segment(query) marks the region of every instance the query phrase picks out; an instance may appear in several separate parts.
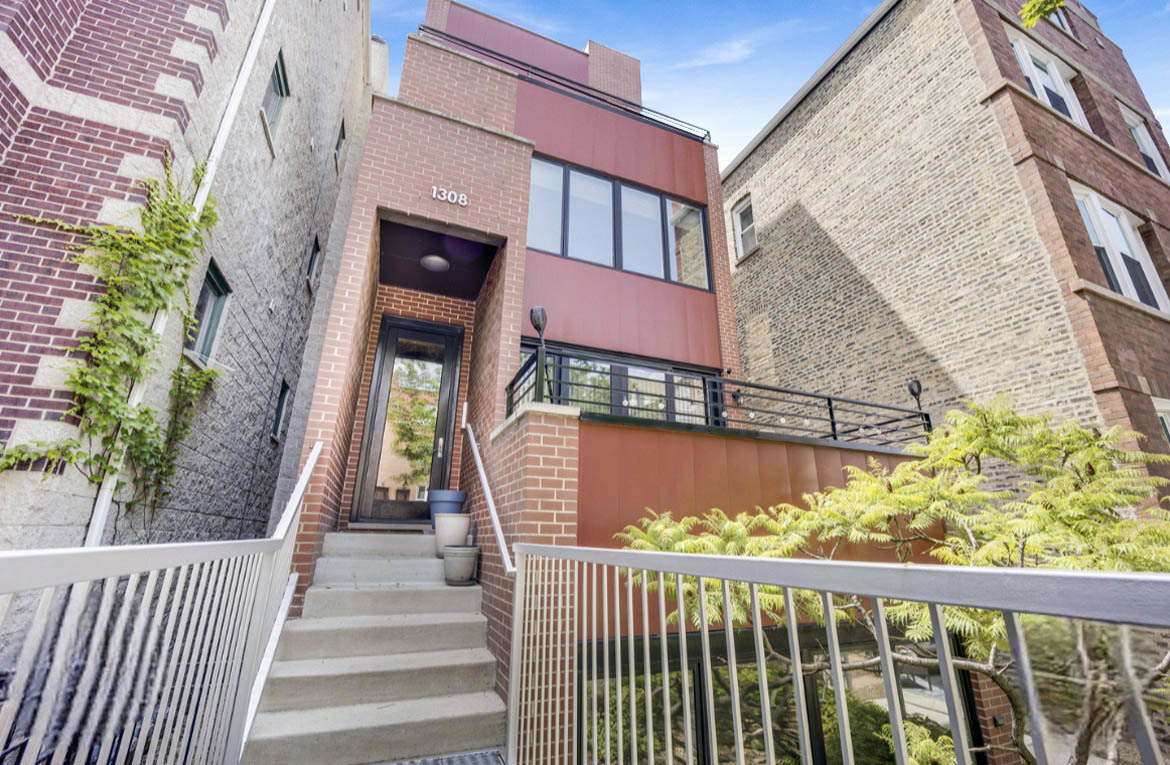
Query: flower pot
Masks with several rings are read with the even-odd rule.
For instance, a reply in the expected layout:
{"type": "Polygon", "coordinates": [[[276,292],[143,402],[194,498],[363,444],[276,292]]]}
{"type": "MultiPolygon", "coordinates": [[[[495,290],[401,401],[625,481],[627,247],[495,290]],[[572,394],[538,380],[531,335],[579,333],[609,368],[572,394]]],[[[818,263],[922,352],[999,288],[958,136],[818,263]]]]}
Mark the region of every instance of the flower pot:
{"type": "Polygon", "coordinates": [[[446,513],[434,516],[435,530],[436,554],[440,558],[444,557],[444,548],[448,546],[462,546],[466,544],[471,519],[470,515],[446,513]]]}
{"type": "Polygon", "coordinates": [[[467,496],[466,492],[455,490],[444,490],[434,489],[429,492],[428,497],[432,520],[432,528],[436,528],[434,520],[437,515],[453,513],[460,513],[467,496]]]}
{"type": "Polygon", "coordinates": [[[444,573],[446,584],[450,586],[469,586],[475,583],[479,551],[478,546],[470,545],[449,545],[444,548],[444,573]]]}

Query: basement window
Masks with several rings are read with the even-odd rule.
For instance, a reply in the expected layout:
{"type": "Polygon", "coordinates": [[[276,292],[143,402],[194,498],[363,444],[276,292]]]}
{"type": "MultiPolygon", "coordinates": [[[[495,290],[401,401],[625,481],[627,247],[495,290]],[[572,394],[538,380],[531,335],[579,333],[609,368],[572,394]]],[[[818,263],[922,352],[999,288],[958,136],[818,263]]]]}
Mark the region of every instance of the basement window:
{"type": "Polygon", "coordinates": [[[1076,124],[1087,130],[1091,130],[1078,99],[1071,85],[1072,79],[1076,76],[1076,72],[1042,48],[1023,37],[1016,37],[1012,43],[1018,62],[1032,95],[1076,124]]]}
{"type": "Polygon", "coordinates": [[[270,134],[274,134],[283,106],[290,93],[282,51],[279,51],[262,102],[262,111],[270,134]]]}
{"type": "Polygon", "coordinates": [[[290,387],[286,380],[282,379],[279,392],[271,431],[270,435],[273,440],[279,440],[282,429],[285,411],[290,387]]]}
{"type": "Polygon", "coordinates": [[[1164,179],[1170,180],[1170,172],[1160,152],[1154,142],[1145,119],[1135,112],[1119,102],[1120,109],[1146,167],[1153,173],[1164,179]]]}
{"type": "Polygon", "coordinates": [[[1142,220],[1124,208],[1083,187],[1074,184],[1073,191],[1088,234],[1111,289],[1155,309],[1170,312],[1170,300],[1146,249],[1138,229],[1142,220]]]}
{"type": "Polygon", "coordinates": [[[754,218],[751,199],[749,195],[736,205],[732,212],[737,258],[742,259],[756,250],[758,243],[754,225],[754,218]]]}
{"type": "Polygon", "coordinates": [[[214,348],[224,308],[231,290],[215,262],[210,261],[193,313],[191,325],[187,329],[187,334],[184,344],[185,350],[191,353],[200,363],[207,364],[214,348]]]}

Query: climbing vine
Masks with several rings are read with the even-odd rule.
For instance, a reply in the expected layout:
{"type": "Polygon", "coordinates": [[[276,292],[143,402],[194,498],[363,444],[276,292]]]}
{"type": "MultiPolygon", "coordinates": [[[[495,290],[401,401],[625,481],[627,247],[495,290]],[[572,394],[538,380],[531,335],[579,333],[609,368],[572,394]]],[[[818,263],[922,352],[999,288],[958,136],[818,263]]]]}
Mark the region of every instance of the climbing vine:
{"type": "MultiPolygon", "coordinates": [[[[95,301],[93,314],[87,321],[91,331],[78,345],[84,361],[70,368],[65,385],[75,394],[68,416],[76,419],[81,437],[22,445],[0,450],[0,470],[29,465],[42,459],[45,471],[55,470],[65,464],[74,465],[94,483],[100,483],[128,461],[135,489],[130,505],[145,501],[154,507],[167,498],[173,486],[177,446],[189,431],[196,398],[213,382],[217,372],[180,363],[171,376],[170,402],[165,428],[149,405],[130,402],[130,390],[158,368],[159,337],[149,324],[158,312],[170,310],[176,295],[184,294],[191,270],[203,247],[203,240],[218,219],[211,199],[197,215],[193,201],[184,193],[168,161],[163,178],[142,181],[147,196],[139,231],[95,224],[81,225],[31,216],[19,216],[25,220],[79,236],[82,242],[74,248],[72,259],[91,268],[106,289],[95,301]]],[[[184,318],[187,333],[192,328],[188,298],[184,318]]],[[[196,170],[195,185],[200,183],[202,168],[196,170]]]]}

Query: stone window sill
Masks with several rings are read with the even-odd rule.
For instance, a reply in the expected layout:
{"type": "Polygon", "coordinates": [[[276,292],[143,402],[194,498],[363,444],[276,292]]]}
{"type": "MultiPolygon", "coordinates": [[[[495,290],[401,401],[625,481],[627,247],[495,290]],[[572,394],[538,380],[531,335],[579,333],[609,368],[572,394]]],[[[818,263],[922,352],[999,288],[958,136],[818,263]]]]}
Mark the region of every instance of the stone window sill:
{"type": "Polygon", "coordinates": [[[1149,306],[1139,301],[1118,293],[1098,284],[1080,279],[1074,279],[1070,285],[1073,293],[1088,293],[1139,312],[1163,322],[1170,323],[1170,313],[1149,306]]]}

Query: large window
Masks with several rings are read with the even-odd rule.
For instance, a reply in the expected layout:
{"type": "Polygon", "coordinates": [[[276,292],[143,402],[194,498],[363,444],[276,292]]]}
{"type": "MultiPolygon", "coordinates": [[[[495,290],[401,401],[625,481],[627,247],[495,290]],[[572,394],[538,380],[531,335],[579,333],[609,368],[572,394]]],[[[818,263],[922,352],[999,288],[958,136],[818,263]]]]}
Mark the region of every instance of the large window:
{"type": "Polygon", "coordinates": [[[1170,312],[1170,300],[1147,252],[1138,229],[1141,220],[1127,210],[1083,187],[1073,185],[1074,194],[1091,242],[1104,272],[1108,286],[1113,290],[1157,309],[1170,312]]]}
{"type": "Polygon", "coordinates": [[[542,159],[533,158],[527,243],[532,249],[705,289],[709,288],[707,235],[704,208],[662,194],[579,169],[542,159]]]}
{"type": "Polygon", "coordinates": [[[277,58],[270,76],[269,84],[262,101],[262,110],[270,132],[274,134],[283,106],[290,93],[282,52],[278,52],[277,58]]]}
{"type": "Polygon", "coordinates": [[[1164,179],[1170,180],[1170,174],[1164,159],[1154,142],[1145,119],[1132,110],[1119,103],[1120,109],[1145,164],[1150,171],[1164,179]]]}
{"type": "Polygon", "coordinates": [[[188,328],[184,348],[192,353],[202,363],[207,363],[213,351],[227,297],[231,290],[215,263],[211,260],[194,309],[192,323],[188,328]]]}
{"type": "Polygon", "coordinates": [[[1088,131],[1090,127],[1070,82],[1077,74],[1047,51],[1023,37],[1016,37],[1013,41],[1013,48],[1028,86],[1034,96],[1088,131]]]}

